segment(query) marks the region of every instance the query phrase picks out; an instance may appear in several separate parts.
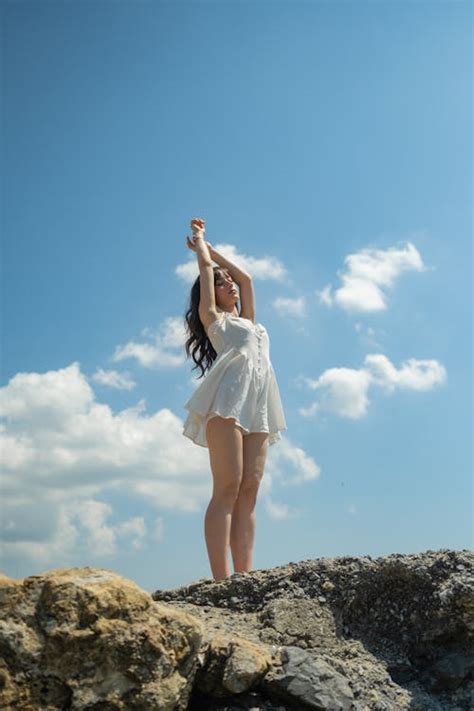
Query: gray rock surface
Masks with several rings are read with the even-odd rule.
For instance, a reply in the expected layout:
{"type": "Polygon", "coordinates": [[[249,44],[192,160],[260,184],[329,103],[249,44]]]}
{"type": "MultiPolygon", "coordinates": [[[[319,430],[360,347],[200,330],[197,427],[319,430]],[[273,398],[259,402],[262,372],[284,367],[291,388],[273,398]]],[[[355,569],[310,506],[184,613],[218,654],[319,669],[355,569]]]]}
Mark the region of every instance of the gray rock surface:
{"type": "MultiPolygon", "coordinates": [[[[229,709],[353,709],[357,711],[409,709],[416,711],[461,711],[474,709],[474,554],[467,550],[443,550],[412,554],[394,554],[377,558],[348,556],[309,560],[269,569],[234,575],[218,583],[206,578],[175,590],[156,590],[153,599],[168,602],[201,618],[205,627],[202,664],[198,668],[190,708],[229,709]],[[201,680],[209,672],[205,659],[206,643],[216,632],[230,636],[235,635],[266,646],[272,657],[270,669],[251,687],[252,694],[228,695],[226,701],[205,695],[201,680]]],[[[218,678],[213,688],[220,688],[218,678]]]]}
{"type": "Polygon", "coordinates": [[[0,709],[28,711],[78,710],[197,711],[276,711],[313,709],[331,711],[465,711],[474,709],[474,554],[469,551],[440,550],[408,555],[395,554],[374,559],[369,556],[316,559],[233,576],[217,583],[208,577],[175,590],[156,590],[152,595],[108,568],[60,568],[17,581],[0,575],[0,709]]]}

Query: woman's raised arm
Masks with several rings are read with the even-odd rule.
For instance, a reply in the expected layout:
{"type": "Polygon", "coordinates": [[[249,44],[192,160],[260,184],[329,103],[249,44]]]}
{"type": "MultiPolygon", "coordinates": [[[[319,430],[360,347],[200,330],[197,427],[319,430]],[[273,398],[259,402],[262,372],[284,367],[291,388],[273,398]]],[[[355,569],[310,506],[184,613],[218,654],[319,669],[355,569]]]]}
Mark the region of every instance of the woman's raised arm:
{"type": "Polygon", "coordinates": [[[221,267],[229,272],[233,280],[239,285],[251,279],[251,275],[231,261],[215,250],[210,243],[205,241],[204,237],[205,231],[204,220],[200,219],[192,219],[191,224],[193,232],[193,240],[188,240],[188,246],[196,251],[198,258],[198,265],[209,266],[214,261],[221,267]]]}
{"type": "Polygon", "coordinates": [[[212,259],[208,245],[204,238],[205,232],[204,220],[194,218],[190,223],[193,233],[192,239],[187,236],[187,244],[189,248],[196,252],[198,259],[198,264],[199,268],[207,266],[212,266],[212,259]]]}

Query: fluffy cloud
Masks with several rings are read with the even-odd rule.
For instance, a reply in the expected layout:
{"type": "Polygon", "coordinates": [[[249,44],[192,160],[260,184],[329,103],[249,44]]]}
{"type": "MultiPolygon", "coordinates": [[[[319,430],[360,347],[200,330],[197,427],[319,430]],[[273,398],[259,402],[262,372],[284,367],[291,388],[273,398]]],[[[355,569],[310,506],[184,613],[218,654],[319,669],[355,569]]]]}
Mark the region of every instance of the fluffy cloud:
{"type": "MultiPolygon", "coordinates": [[[[2,543],[0,551],[5,562],[14,571],[17,560],[23,558],[56,565],[69,564],[90,549],[90,555],[114,556],[120,549],[138,550],[149,540],[161,542],[164,537],[164,519],[149,512],[177,511],[192,512],[200,511],[212,495],[212,480],[209,474],[208,449],[200,448],[182,435],[183,421],[166,407],[150,415],[145,414],[145,401],[114,414],[109,405],[97,402],[92,387],[80,370],[79,364],[75,362],[65,368],[44,373],[17,373],[0,392],[0,445],[2,449],[2,543]],[[136,503],[145,510],[144,515],[118,520],[108,499],[112,496],[136,503]]],[[[269,451],[261,497],[270,499],[274,482],[285,485],[307,483],[319,475],[319,469],[312,458],[285,438],[269,451]]],[[[268,503],[268,515],[281,517],[283,509],[278,503],[268,503]]]]}
{"type": "Polygon", "coordinates": [[[332,292],[332,286],[328,285],[318,292],[320,303],[330,306],[335,305],[345,310],[353,312],[371,312],[387,310],[387,297],[385,291],[392,288],[403,272],[412,271],[422,272],[427,270],[417,249],[412,243],[408,242],[404,247],[393,247],[385,250],[379,249],[365,248],[358,252],[347,256],[344,261],[345,269],[337,273],[343,284],[332,292]]]}
{"type": "Polygon", "coordinates": [[[305,382],[309,389],[318,391],[318,400],[306,408],[300,408],[299,413],[303,416],[312,416],[319,412],[326,411],[345,418],[356,420],[366,415],[370,402],[368,396],[369,386],[377,387],[389,394],[397,390],[427,391],[446,382],[446,370],[443,365],[433,359],[422,360],[413,358],[407,360],[397,369],[384,354],[368,354],[364,360],[364,367],[357,369],[339,367],[327,369],[318,379],[299,378],[299,382],[305,382]]]}
{"type": "Polygon", "coordinates": [[[273,301],[273,305],[277,311],[281,314],[287,314],[291,316],[302,317],[305,315],[305,301],[304,297],[292,298],[288,298],[278,297],[273,301]]]}
{"type": "Polygon", "coordinates": [[[265,508],[268,514],[273,518],[279,520],[286,520],[296,518],[298,518],[299,514],[298,512],[290,507],[286,504],[273,501],[271,497],[267,497],[265,501],[265,508]]]}
{"type": "Polygon", "coordinates": [[[131,379],[130,374],[121,372],[114,370],[105,370],[101,368],[98,368],[91,378],[92,381],[98,384],[121,390],[131,390],[135,387],[136,383],[131,379]]]}
{"type": "Polygon", "coordinates": [[[146,369],[173,368],[182,366],[185,362],[184,344],[186,337],[184,318],[176,317],[167,317],[157,331],[147,328],[142,331],[141,335],[150,338],[151,342],[130,341],[123,345],[116,347],[111,361],[118,362],[128,359],[133,359],[146,369]]]}
{"type": "MultiPolygon", "coordinates": [[[[264,280],[270,279],[280,281],[284,279],[287,273],[283,264],[276,257],[268,256],[258,258],[239,253],[233,245],[229,244],[217,244],[213,245],[214,249],[227,259],[231,261],[247,272],[251,274],[253,278],[264,280]]],[[[197,259],[195,253],[190,253],[188,261],[179,265],[175,269],[176,275],[188,284],[192,284],[199,274],[197,259]]]]}

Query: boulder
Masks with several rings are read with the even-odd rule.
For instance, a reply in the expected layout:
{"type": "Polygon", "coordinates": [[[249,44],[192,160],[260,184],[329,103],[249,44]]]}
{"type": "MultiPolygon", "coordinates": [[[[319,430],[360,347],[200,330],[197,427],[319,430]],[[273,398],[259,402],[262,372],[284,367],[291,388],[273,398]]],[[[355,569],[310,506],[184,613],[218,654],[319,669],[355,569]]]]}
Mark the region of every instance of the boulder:
{"type": "Polygon", "coordinates": [[[19,581],[1,576],[0,581],[0,708],[39,711],[45,709],[187,709],[204,631],[200,620],[170,605],[156,602],[133,582],[108,569],[84,567],[57,569],[19,581]]]}

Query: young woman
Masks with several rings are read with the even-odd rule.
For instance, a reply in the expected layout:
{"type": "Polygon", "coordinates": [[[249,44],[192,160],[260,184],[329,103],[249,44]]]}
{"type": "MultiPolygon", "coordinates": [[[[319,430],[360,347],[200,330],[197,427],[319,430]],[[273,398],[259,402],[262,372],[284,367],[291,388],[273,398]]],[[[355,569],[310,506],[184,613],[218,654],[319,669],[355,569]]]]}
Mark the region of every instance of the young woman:
{"type": "Polygon", "coordinates": [[[279,431],[287,429],[278,386],[269,355],[269,338],[265,327],[255,320],[255,295],[251,276],[221,255],[204,239],[205,225],[203,219],[193,219],[191,223],[192,237],[187,236],[187,246],[197,254],[200,273],[191,289],[189,306],[185,317],[189,336],[185,345],[186,352],[202,370],[200,377],[210,371],[184,406],[189,412],[182,433],[200,446],[208,447],[213,480],[213,493],[205,517],[205,537],[211,568],[215,581],[231,575],[227,557],[230,544],[235,573],[251,571],[256,522],[255,508],[258,489],[263,475],[268,446],[280,439],[279,431]],[[236,308],[240,298],[240,313],[236,308]],[[213,260],[220,266],[213,266],[213,260]]]}

